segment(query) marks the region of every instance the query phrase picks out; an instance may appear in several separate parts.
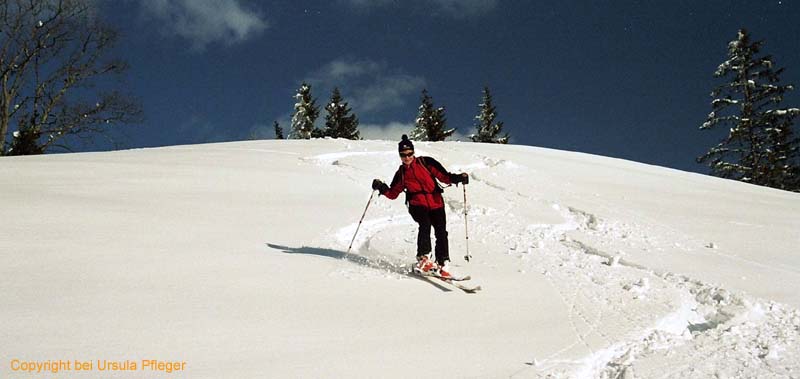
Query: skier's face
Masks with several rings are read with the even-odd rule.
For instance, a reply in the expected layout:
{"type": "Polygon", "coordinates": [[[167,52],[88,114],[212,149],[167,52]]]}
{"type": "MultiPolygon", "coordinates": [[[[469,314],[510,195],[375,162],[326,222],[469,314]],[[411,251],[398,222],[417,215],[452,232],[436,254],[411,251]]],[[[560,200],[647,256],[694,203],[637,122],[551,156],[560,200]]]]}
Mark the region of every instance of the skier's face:
{"type": "Polygon", "coordinates": [[[410,164],[414,159],[414,151],[412,150],[404,150],[399,153],[402,163],[406,165],[410,164]]]}

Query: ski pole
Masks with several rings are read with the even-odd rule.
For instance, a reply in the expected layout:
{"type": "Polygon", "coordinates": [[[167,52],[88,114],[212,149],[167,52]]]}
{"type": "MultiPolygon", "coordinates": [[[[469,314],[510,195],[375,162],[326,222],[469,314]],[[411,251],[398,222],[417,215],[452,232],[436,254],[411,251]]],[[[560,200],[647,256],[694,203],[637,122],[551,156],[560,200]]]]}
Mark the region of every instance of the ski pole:
{"type": "Polygon", "coordinates": [[[465,226],[466,248],[466,254],[463,258],[468,262],[469,262],[471,258],[471,256],[469,252],[469,246],[468,223],[467,203],[466,190],[466,185],[462,185],[463,189],[464,199],[464,206],[465,226]]]}
{"type": "Polygon", "coordinates": [[[362,215],[354,235],[346,254],[346,256],[350,254],[351,249],[356,237],[364,218],[371,202],[374,196],[375,190],[373,190],[362,215]]]}

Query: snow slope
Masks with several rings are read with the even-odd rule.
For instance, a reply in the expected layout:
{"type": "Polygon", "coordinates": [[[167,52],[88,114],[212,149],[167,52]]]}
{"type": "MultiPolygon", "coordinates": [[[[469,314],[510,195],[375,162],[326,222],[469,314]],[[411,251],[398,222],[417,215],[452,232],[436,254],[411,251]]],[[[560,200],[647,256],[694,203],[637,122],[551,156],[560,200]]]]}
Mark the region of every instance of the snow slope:
{"type": "MultiPolygon", "coordinates": [[[[350,255],[345,253],[367,202],[372,178],[390,180],[399,163],[395,142],[314,140],[310,141],[261,141],[80,154],[0,158],[0,218],[0,377],[35,377],[12,370],[10,362],[61,359],[136,361],[151,359],[187,362],[179,377],[586,377],[800,377],[800,195],[615,159],[529,147],[456,143],[417,143],[417,154],[437,157],[451,172],[470,172],[472,180],[467,188],[471,262],[464,262],[464,197],[461,187],[448,188],[445,194],[454,271],[471,275],[484,291],[468,294],[407,275],[415,250],[416,229],[401,200],[374,197],[350,255]]],[[[172,377],[160,371],[100,371],[96,368],[80,377],[172,377]]],[[[68,371],[51,376],[72,377],[68,371]]]]}

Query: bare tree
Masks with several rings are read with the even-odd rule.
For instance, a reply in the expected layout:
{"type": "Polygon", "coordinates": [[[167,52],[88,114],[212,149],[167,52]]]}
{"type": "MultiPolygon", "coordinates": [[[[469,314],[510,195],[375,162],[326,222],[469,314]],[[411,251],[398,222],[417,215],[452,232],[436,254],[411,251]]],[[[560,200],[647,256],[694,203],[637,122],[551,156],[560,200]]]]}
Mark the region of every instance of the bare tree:
{"type": "Polygon", "coordinates": [[[38,154],[55,149],[70,150],[69,143],[75,139],[91,139],[98,135],[108,136],[108,130],[112,125],[141,122],[142,110],[138,101],[114,89],[112,79],[125,71],[129,66],[120,60],[106,58],[117,38],[116,31],[102,23],[96,15],[95,0],[2,0],[0,9],[0,155],[38,154]],[[8,136],[15,125],[17,130],[8,136]]]}

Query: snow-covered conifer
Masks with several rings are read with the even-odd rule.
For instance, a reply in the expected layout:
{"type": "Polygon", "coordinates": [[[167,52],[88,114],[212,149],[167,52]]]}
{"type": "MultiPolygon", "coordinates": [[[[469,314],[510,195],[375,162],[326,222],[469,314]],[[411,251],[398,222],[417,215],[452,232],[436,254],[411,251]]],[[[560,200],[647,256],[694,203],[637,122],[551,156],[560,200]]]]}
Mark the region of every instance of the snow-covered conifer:
{"type": "Polygon", "coordinates": [[[315,132],[315,122],[319,114],[319,108],[316,104],[316,100],[311,96],[311,87],[304,81],[295,96],[296,102],[294,107],[295,111],[291,123],[291,131],[290,138],[297,139],[309,139],[317,136],[318,131],[315,132]]]}
{"type": "Polygon", "coordinates": [[[743,29],[738,32],[737,38],[729,43],[727,60],[720,64],[714,75],[727,81],[712,91],[712,111],[699,129],[704,130],[718,128],[726,131],[725,138],[704,155],[697,159],[699,163],[708,162],[712,175],[755,184],[785,189],[800,190],[796,187],[798,167],[798,140],[793,137],[792,126],[793,120],[800,112],[797,108],[783,109],[777,108],[786,93],[794,88],[790,85],[779,85],[779,75],[783,72],[783,68],[775,70],[771,56],[757,56],[764,41],[751,42],[749,33],[743,29]]]}
{"type": "Polygon", "coordinates": [[[480,113],[475,117],[478,122],[476,126],[477,132],[469,136],[473,142],[495,143],[508,144],[509,137],[507,133],[500,135],[503,127],[503,122],[494,122],[497,116],[495,107],[493,104],[491,95],[488,86],[483,89],[483,101],[479,105],[480,113]]]}
{"type": "Polygon", "coordinates": [[[415,121],[415,127],[410,136],[412,140],[423,141],[443,141],[454,133],[455,129],[445,129],[446,124],[445,107],[435,108],[433,104],[432,99],[428,94],[427,90],[422,90],[422,104],[420,105],[418,115],[415,121]]]}
{"type": "Polygon", "coordinates": [[[429,130],[428,126],[431,122],[432,116],[434,110],[431,97],[428,94],[427,90],[425,88],[422,92],[421,104],[418,109],[418,114],[415,120],[415,127],[410,134],[410,139],[418,141],[427,141],[428,139],[427,131],[429,130]]]}
{"type": "Polygon", "coordinates": [[[767,111],[767,117],[776,117],[765,130],[768,148],[764,153],[768,170],[764,185],[780,189],[800,192],[800,139],[794,135],[792,125],[793,119],[798,113],[798,109],[785,109],[787,110],[767,111]]]}
{"type": "Polygon", "coordinates": [[[360,139],[358,128],[359,121],[355,114],[350,114],[351,110],[348,106],[348,103],[343,101],[342,97],[338,88],[334,88],[331,98],[325,108],[327,114],[325,117],[325,128],[322,135],[330,137],[356,140],[360,139]]]}

